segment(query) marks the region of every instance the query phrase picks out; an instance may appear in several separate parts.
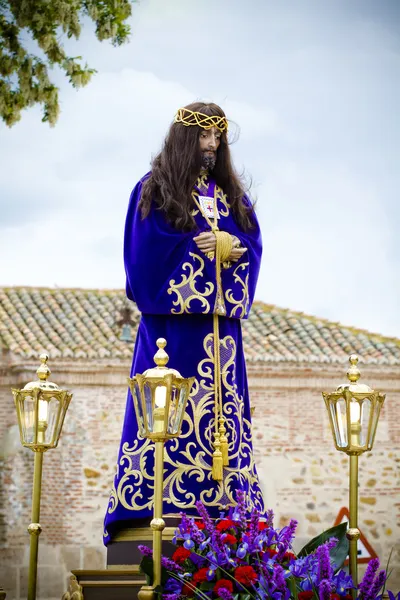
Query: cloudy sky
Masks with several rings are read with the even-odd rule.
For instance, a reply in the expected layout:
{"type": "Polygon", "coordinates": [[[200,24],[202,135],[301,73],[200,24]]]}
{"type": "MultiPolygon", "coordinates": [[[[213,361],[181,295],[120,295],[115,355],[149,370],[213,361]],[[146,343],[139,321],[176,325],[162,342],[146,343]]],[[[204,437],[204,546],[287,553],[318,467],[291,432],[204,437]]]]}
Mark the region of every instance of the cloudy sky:
{"type": "Polygon", "coordinates": [[[236,166],[252,179],[252,193],[257,199],[264,240],[263,264],[257,295],[259,300],[400,338],[400,3],[396,0],[142,0],[133,7],[131,43],[117,49],[96,40],[89,24],[78,43],[70,43],[71,54],[81,55],[99,72],[89,86],[77,92],[61,79],[62,114],[54,130],[41,123],[39,109],[25,113],[21,122],[10,130],[0,124],[0,246],[1,258],[0,285],[123,288],[122,237],[129,191],[148,169],[152,154],[158,151],[176,108],[198,98],[221,103],[229,118],[240,126],[240,137],[232,147],[236,166]]]}

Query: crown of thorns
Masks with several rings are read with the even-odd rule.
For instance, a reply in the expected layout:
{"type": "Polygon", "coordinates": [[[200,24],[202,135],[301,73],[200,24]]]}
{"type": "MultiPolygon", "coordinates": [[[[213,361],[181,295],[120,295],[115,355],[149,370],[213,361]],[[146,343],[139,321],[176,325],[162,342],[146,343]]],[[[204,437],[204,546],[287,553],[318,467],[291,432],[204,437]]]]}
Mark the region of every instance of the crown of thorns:
{"type": "Polygon", "coordinates": [[[221,132],[228,130],[228,122],[226,117],[218,116],[209,116],[200,112],[195,112],[185,108],[179,108],[175,117],[175,123],[181,123],[185,126],[189,126],[196,125],[206,130],[216,127],[221,132]]]}

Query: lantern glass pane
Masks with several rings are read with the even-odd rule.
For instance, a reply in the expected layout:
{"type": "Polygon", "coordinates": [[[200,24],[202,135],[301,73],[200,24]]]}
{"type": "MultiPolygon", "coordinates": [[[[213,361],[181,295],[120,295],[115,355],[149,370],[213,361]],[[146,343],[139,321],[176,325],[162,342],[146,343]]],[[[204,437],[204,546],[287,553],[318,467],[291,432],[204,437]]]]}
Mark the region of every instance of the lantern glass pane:
{"type": "Polygon", "coordinates": [[[184,411],[186,405],[187,391],[187,384],[182,387],[178,387],[172,386],[171,401],[168,419],[168,433],[172,435],[179,435],[181,428],[184,411]]]}
{"type": "Polygon", "coordinates": [[[23,419],[22,424],[23,438],[24,442],[29,444],[35,442],[35,399],[31,396],[26,396],[23,400],[23,419]]]}
{"type": "Polygon", "coordinates": [[[181,428],[182,420],[183,422],[184,413],[186,406],[187,399],[188,393],[188,388],[186,384],[185,386],[181,388],[179,396],[177,415],[178,421],[179,421],[178,428],[179,429],[181,428]]]}
{"type": "Polygon", "coordinates": [[[371,406],[371,402],[369,398],[365,398],[361,401],[360,422],[361,426],[360,433],[360,446],[365,446],[368,442],[368,433],[370,416],[371,406]]]}
{"type": "Polygon", "coordinates": [[[152,389],[149,384],[145,381],[143,388],[144,391],[145,409],[146,412],[145,419],[147,418],[147,427],[149,432],[153,432],[154,423],[153,418],[153,410],[152,393],[152,389]]]}
{"type": "MultiPolygon", "coordinates": [[[[58,421],[58,415],[61,408],[59,398],[53,396],[48,400],[39,400],[39,431],[42,423],[47,423],[44,434],[44,443],[49,444],[56,444],[60,433],[60,431],[56,431],[57,421],[58,421]],[[44,417],[43,421],[40,417],[44,417]]],[[[57,429],[60,429],[61,419],[57,429]]]]}
{"type": "Polygon", "coordinates": [[[179,422],[177,418],[177,413],[179,394],[179,390],[174,386],[172,386],[171,393],[171,397],[169,409],[168,420],[167,433],[174,435],[178,434],[179,422]]]}
{"type": "Polygon", "coordinates": [[[369,433],[368,444],[368,446],[372,449],[373,444],[379,419],[380,414],[381,404],[380,402],[376,400],[373,406],[373,413],[372,420],[371,429],[369,433]]]}
{"type": "Polygon", "coordinates": [[[133,393],[132,395],[137,419],[138,423],[139,433],[143,438],[145,434],[145,429],[144,420],[142,400],[139,385],[137,381],[134,381],[133,389],[133,393]]]}
{"type": "Polygon", "coordinates": [[[336,441],[337,447],[345,447],[348,445],[347,426],[346,403],[344,399],[340,399],[335,403],[331,403],[330,406],[332,420],[334,429],[334,433],[336,441]]]}

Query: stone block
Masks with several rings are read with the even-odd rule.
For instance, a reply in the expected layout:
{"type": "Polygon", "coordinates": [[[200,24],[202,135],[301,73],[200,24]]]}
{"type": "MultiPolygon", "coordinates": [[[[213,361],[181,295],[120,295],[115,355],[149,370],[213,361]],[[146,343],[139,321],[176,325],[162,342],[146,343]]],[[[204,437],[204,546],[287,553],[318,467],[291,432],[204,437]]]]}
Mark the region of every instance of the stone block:
{"type": "Polygon", "coordinates": [[[7,595],[7,600],[15,598],[17,588],[18,574],[18,568],[14,567],[6,566],[1,560],[0,571],[0,588],[3,588],[7,595]]]}
{"type": "Polygon", "coordinates": [[[78,546],[66,545],[60,547],[60,555],[59,553],[60,560],[60,564],[64,565],[65,569],[69,572],[73,570],[79,569],[83,567],[81,564],[81,548],[78,546]]]}
{"type": "MultiPolygon", "coordinates": [[[[37,576],[37,598],[43,600],[49,600],[53,598],[61,598],[65,591],[66,573],[64,567],[53,565],[55,566],[39,566],[37,576]]],[[[24,567],[20,569],[20,598],[26,598],[28,589],[28,567],[24,567]]]]}
{"type": "Polygon", "coordinates": [[[47,566],[58,565],[60,561],[59,560],[59,547],[54,545],[44,544],[39,542],[39,548],[38,561],[40,566],[47,566]]]}
{"type": "Polygon", "coordinates": [[[83,569],[104,569],[106,564],[106,548],[96,547],[85,547],[83,555],[83,569]]]}

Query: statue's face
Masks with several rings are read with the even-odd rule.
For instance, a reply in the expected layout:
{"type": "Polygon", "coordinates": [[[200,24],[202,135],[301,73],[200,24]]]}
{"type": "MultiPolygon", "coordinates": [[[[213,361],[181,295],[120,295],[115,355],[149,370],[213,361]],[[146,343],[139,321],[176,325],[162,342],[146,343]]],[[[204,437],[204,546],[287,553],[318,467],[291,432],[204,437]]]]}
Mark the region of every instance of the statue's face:
{"type": "Polygon", "coordinates": [[[220,144],[221,133],[215,126],[210,129],[204,130],[201,131],[199,140],[200,148],[202,155],[202,163],[205,168],[211,169],[215,166],[217,155],[217,151],[220,144]]]}

